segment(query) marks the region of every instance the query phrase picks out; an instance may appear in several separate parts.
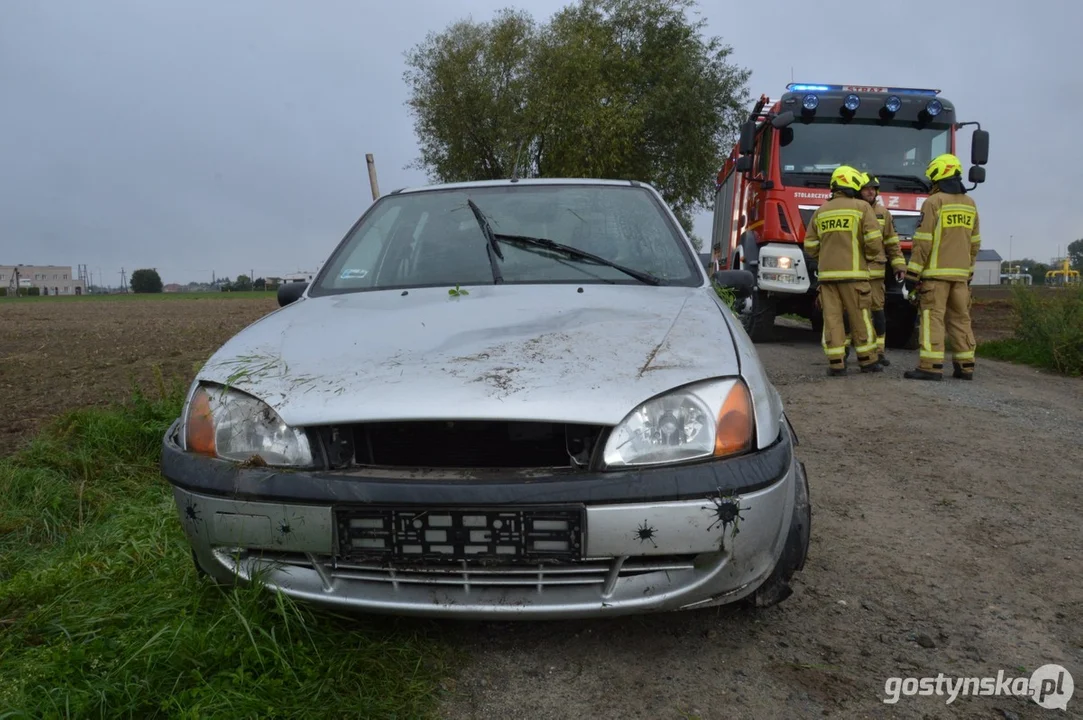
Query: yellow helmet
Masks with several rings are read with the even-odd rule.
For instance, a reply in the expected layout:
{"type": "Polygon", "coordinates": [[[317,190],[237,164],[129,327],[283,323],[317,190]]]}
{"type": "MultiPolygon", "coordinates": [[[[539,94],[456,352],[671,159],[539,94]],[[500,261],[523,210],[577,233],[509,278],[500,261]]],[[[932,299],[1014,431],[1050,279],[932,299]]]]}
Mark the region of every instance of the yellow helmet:
{"type": "Polygon", "coordinates": [[[962,167],[961,161],[955,156],[951,154],[942,154],[930,161],[925,172],[928,179],[933,182],[938,182],[942,180],[961,175],[962,167]]]}
{"type": "Polygon", "coordinates": [[[847,188],[855,191],[860,191],[867,181],[867,177],[860,171],[850,166],[842,165],[834,170],[831,177],[830,183],[831,189],[847,188]]]}

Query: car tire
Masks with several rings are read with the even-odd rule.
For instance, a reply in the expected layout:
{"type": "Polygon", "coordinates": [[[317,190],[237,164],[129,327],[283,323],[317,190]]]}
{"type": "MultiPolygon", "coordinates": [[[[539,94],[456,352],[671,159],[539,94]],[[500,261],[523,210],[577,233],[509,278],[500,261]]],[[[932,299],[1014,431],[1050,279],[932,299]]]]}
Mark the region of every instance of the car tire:
{"type": "Polygon", "coordinates": [[[804,464],[799,462],[796,475],[795,504],[789,532],[783,550],[771,574],[760,587],[744,600],[745,607],[760,609],[772,607],[788,599],[794,593],[790,582],[795,574],[804,568],[809,549],[811,525],[811,509],[808,484],[804,464]]]}

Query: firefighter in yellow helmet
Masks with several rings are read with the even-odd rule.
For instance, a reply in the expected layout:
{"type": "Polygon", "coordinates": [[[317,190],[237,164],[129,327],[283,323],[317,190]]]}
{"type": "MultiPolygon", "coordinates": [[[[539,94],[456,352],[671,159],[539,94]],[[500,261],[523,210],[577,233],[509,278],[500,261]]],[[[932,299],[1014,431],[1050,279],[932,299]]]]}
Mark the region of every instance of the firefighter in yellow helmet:
{"type": "Polygon", "coordinates": [[[868,264],[877,258],[882,249],[882,234],[872,207],[859,196],[865,180],[864,174],[851,166],[839,166],[830,177],[831,198],[813,213],[805,233],[804,250],[817,267],[819,302],[823,316],[823,346],[829,362],[828,375],[845,375],[846,337],[845,319],[849,320],[850,335],[862,372],[882,372],[871,317],[871,293],[868,264]]]}
{"type": "Polygon", "coordinates": [[[972,331],[970,313],[971,296],[969,287],[980,243],[979,220],[976,204],[966,193],[962,180],[962,164],[955,155],[944,154],[932,159],[925,173],[933,185],[930,194],[922,207],[919,225],[914,235],[912,254],[907,268],[906,283],[916,286],[920,316],[920,344],[918,369],[904,373],[908,379],[942,380],[945,355],[944,334],[950,339],[953,352],[954,378],[973,380],[976,342],[972,331]]]}
{"type": "Polygon", "coordinates": [[[872,206],[882,233],[882,248],[875,261],[869,263],[872,306],[871,311],[881,365],[887,366],[890,364],[885,355],[886,345],[885,282],[886,265],[889,261],[897,282],[904,282],[906,263],[901,250],[898,236],[895,230],[891,213],[878,201],[880,183],[877,177],[866,174],[867,181],[861,191],[861,196],[872,206]]]}

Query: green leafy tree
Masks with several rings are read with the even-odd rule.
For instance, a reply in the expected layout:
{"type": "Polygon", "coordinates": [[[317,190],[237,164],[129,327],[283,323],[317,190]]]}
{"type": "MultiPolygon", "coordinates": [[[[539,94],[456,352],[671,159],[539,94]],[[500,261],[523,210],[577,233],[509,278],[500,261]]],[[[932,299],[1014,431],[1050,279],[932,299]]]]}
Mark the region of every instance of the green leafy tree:
{"type": "Polygon", "coordinates": [[[440,33],[433,33],[406,54],[409,101],[421,152],[415,164],[437,182],[508,178],[516,169],[521,177],[581,177],[638,179],[656,186],[689,232],[694,211],[710,206],[718,167],[730,148],[747,105],[749,71],[730,63],[731,48],[718,38],[704,36],[705,21],[690,19],[694,0],[580,0],[560,11],[543,26],[521,11],[503,10],[490,23],[456,22],[440,33]]]}
{"type": "Polygon", "coordinates": [[[1071,266],[1075,270],[1083,272],[1083,239],[1078,239],[1067,245],[1067,253],[1070,260],[1071,266]]]}
{"type": "Polygon", "coordinates": [[[133,293],[159,293],[163,292],[163,283],[158,273],[155,269],[138,269],[133,271],[130,280],[130,286],[133,293]]]}
{"type": "Polygon", "coordinates": [[[237,276],[237,279],[232,283],[231,288],[232,291],[249,291],[253,289],[253,284],[251,278],[246,275],[242,274],[237,276]]]}
{"type": "Polygon", "coordinates": [[[261,277],[257,278],[253,281],[253,289],[260,291],[266,290],[267,284],[266,279],[261,277]]]}

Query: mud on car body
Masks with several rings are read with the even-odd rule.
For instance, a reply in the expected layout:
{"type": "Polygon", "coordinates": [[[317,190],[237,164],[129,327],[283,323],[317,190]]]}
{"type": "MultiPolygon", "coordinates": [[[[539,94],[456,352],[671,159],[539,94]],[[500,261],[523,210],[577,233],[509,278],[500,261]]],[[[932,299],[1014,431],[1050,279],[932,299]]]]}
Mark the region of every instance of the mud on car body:
{"type": "Polygon", "coordinates": [[[162,472],[173,487],[179,515],[198,569],[220,583],[257,582],[312,603],[373,612],[470,618],[582,617],[683,609],[735,602],[771,605],[789,596],[792,576],[803,567],[809,543],[810,505],[804,467],[795,457],[796,435],[747,335],[714,290],[713,281],[746,293],[752,277],[740,270],[708,276],[675,217],[654,188],[631,181],[521,180],[444,185],[399,191],[378,199],[347,234],[309,286],[282,286],[279,309],[236,334],[211,357],[192,384],[182,415],[164,437],[162,472]]]}

